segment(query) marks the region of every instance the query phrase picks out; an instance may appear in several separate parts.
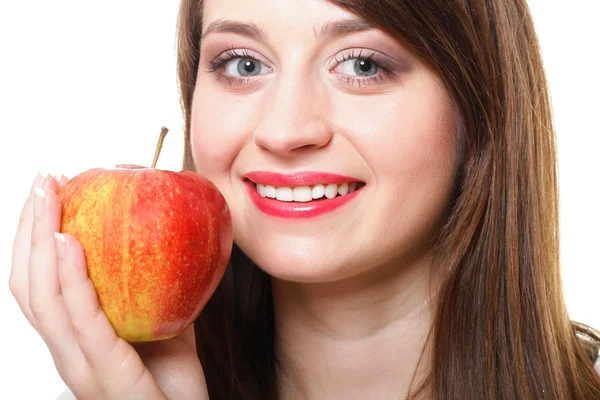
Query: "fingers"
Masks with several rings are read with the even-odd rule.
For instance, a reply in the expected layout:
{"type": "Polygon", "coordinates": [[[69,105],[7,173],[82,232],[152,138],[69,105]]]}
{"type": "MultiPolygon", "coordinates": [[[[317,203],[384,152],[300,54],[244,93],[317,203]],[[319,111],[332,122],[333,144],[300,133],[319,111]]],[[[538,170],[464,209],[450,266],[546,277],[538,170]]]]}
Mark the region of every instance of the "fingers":
{"type": "Polygon", "coordinates": [[[13,256],[9,285],[24,314],[47,344],[59,372],[75,393],[81,393],[81,398],[97,398],[98,393],[104,393],[110,398],[162,398],[160,389],[134,349],[126,342],[118,337],[100,306],[94,286],[88,277],[84,253],[80,243],[71,235],[59,233],[61,222],[61,204],[55,192],[69,180],[65,177],[48,176],[44,179],[39,175],[32,188],[32,193],[24,205],[13,247],[13,256]]]}
{"type": "Polygon", "coordinates": [[[25,203],[21,211],[19,222],[16,234],[13,242],[11,270],[9,281],[9,286],[11,291],[29,322],[33,325],[33,320],[29,308],[29,301],[28,297],[29,289],[29,279],[28,272],[29,254],[31,235],[31,230],[33,219],[33,198],[34,188],[42,183],[44,177],[38,173],[30,190],[30,194],[25,203]]]}
{"type": "MultiPolygon", "coordinates": [[[[80,243],[71,234],[55,234],[58,259],[58,275],[65,307],[77,342],[99,386],[108,393],[117,393],[126,390],[138,394],[130,397],[151,398],[164,398],[159,386],[144,365],[141,359],[130,344],[117,336],[115,331],[102,309],[100,305],[95,287],[89,278],[83,249],[80,243]]],[[[120,395],[113,398],[124,398],[120,395]]]]}
{"type": "Polygon", "coordinates": [[[30,189],[30,194],[22,208],[18,226],[13,243],[11,270],[9,281],[9,286],[12,293],[20,307],[23,313],[30,323],[35,329],[35,322],[30,310],[29,303],[29,262],[31,243],[31,236],[34,216],[33,207],[36,187],[62,187],[68,180],[66,177],[60,176],[60,182],[56,182],[53,177],[43,173],[39,173],[36,177],[30,189]]]}
{"type": "Polygon", "coordinates": [[[59,189],[63,187],[69,180],[69,178],[61,174],[57,174],[55,177],[55,178],[57,185],[57,189],[59,189]]]}
{"type": "Polygon", "coordinates": [[[57,364],[62,365],[66,359],[70,363],[82,364],[83,355],[78,345],[66,310],[58,277],[58,259],[54,237],[55,232],[60,231],[61,207],[58,199],[54,191],[58,189],[58,183],[50,176],[43,181],[43,185],[34,188],[33,203],[33,212],[34,216],[31,229],[31,245],[29,255],[29,310],[35,328],[47,344],[50,351],[57,364]]]}
{"type": "Polygon", "coordinates": [[[111,369],[106,373],[113,373],[115,364],[107,362],[107,358],[114,356],[119,359],[124,355],[120,352],[132,350],[118,347],[122,345],[111,324],[101,308],[94,285],[88,275],[83,249],[78,241],[69,234],[57,234],[58,263],[59,267],[58,274],[65,306],[78,342],[81,349],[91,366],[96,370],[111,369]]]}
{"type": "Polygon", "coordinates": [[[49,314],[45,311],[52,305],[48,302],[54,302],[61,294],[60,286],[57,273],[57,256],[54,241],[54,232],[60,231],[61,218],[59,201],[50,186],[57,187],[54,181],[52,185],[48,184],[46,188],[35,187],[33,203],[34,217],[31,233],[31,247],[29,259],[29,300],[31,311],[38,322],[41,317],[49,314]]]}

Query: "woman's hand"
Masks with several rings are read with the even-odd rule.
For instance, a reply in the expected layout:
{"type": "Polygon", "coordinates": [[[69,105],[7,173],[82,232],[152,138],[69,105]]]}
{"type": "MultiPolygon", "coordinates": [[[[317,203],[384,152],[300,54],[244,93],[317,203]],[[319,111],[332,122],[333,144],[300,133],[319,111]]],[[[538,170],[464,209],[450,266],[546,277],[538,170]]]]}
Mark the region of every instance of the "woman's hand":
{"type": "Polygon", "coordinates": [[[46,178],[38,175],[23,209],[14,242],[9,286],[23,313],[48,346],[59,374],[78,399],[208,399],[203,372],[196,353],[193,325],[177,337],[169,340],[132,345],[118,337],[99,304],[94,286],[88,277],[83,250],[80,243],[69,234],[55,236],[55,232],[60,232],[61,208],[55,192],[68,181],[63,177],[57,180],[49,174],[46,178]]]}

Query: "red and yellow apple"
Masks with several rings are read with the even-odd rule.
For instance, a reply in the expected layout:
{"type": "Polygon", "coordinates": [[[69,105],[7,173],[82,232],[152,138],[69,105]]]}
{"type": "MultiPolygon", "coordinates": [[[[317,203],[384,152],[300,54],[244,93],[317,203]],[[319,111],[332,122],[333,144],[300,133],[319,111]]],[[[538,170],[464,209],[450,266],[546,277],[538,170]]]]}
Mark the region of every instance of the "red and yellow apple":
{"type": "MultiPolygon", "coordinates": [[[[151,168],[128,165],[120,165],[110,169],[102,168],[91,169],[72,178],[57,192],[62,206],[61,232],[73,235],[83,246],[89,276],[97,292],[100,305],[119,336],[129,342],[140,342],[167,339],[178,335],[196,319],[214,292],[224,273],[232,248],[232,229],[229,209],[219,190],[207,179],[192,171],[175,172],[155,169],[157,155],[151,168]]],[[[158,154],[166,129],[156,150],[158,154]]]]}

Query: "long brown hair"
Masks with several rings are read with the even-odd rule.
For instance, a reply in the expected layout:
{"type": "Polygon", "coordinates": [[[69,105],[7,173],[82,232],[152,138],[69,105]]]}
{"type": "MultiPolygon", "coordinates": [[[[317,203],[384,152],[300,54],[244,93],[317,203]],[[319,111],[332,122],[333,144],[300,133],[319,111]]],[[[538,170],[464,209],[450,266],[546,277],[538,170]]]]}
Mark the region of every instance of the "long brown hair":
{"type": "MultiPolygon", "coordinates": [[[[445,274],[430,338],[432,365],[428,380],[435,399],[600,399],[600,379],[579,343],[563,302],[559,263],[558,196],[555,141],[548,91],[537,38],[526,0],[329,0],[394,36],[441,76],[460,110],[464,129],[464,151],[454,196],[443,225],[436,236],[435,260],[445,274]]],[[[274,349],[274,327],[270,279],[235,245],[226,275],[196,323],[198,353],[204,368],[211,399],[255,399],[276,398],[276,355],[274,349]]],[[[190,143],[191,106],[198,65],[202,17],[202,0],[182,0],[179,18],[178,71],[185,125],[184,169],[195,170],[190,143]]]]}

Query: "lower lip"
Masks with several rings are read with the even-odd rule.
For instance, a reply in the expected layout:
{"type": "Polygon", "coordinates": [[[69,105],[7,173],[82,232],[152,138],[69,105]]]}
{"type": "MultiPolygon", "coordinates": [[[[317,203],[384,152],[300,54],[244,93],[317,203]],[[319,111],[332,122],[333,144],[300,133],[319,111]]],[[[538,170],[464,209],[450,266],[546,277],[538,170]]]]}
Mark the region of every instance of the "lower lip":
{"type": "Polygon", "coordinates": [[[258,192],[255,186],[251,181],[245,180],[244,183],[251,199],[258,209],[267,215],[282,218],[292,219],[303,218],[313,218],[333,211],[348,203],[357,197],[363,188],[356,190],[351,193],[333,198],[307,202],[289,202],[281,201],[267,197],[262,197],[258,192]]]}

